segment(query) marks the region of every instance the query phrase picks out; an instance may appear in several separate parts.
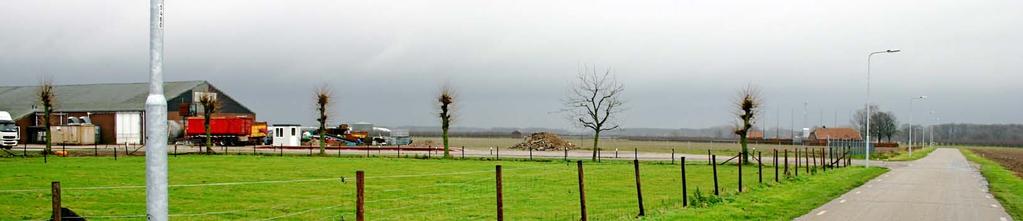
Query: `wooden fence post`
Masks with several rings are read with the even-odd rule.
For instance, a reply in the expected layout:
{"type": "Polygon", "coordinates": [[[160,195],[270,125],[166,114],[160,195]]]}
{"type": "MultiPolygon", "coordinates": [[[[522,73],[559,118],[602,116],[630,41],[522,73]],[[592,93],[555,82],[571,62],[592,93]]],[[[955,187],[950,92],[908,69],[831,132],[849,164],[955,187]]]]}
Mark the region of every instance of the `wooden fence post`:
{"type": "Polygon", "coordinates": [[[789,169],[788,153],[788,149],[785,149],[784,152],[784,173],[787,178],[790,174],[789,169]]]}
{"type": "MultiPolygon", "coordinates": [[[[708,158],[712,158],[711,150],[709,148],[707,151],[708,158]]],[[[709,164],[713,163],[709,161],[708,161],[709,164]]]]}
{"type": "Polygon", "coordinates": [[[672,148],[671,158],[672,160],[672,165],[676,164],[675,163],[675,148],[672,148]]]}
{"type": "Polygon", "coordinates": [[[527,147],[529,154],[529,160],[531,161],[533,160],[532,149],[531,147],[527,147]]]}
{"type": "Polygon", "coordinates": [[[826,172],[827,168],[826,159],[827,161],[826,153],[824,148],[821,148],[821,164],[822,172],[826,172]]]}
{"type": "Polygon", "coordinates": [[[497,152],[496,156],[497,160],[500,160],[500,146],[497,146],[496,151],[497,151],[496,154],[497,152]]]}
{"type": "Polygon", "coordinates": [[[114,150],[113,156],[114,154],[114,160],[117,160],[118,155],[117,151],[117,147],[116,146],[112,149],[114,150]]]}
{"type": "Polygon", "coordinates": [[[685,165],[686,157],[682,156],[680,160],[681,174],[682,200],[683,198],[683,207],[687,207],[688,205],[687,190],[687,183],[686,178],[685,165]]]}
{"type": "Polygon", "coordinates": [[[59,181],[53,181],[51,184],[51,196],[52,212],[52,216],[54,221],[58,221],[62,220],[61,207],[62,209],[61,202],[61,189],[59,181]]]}
{"type": "Polygon", "coordinates": [[[638,160],[638,148],[634,148],[634,160],[638,160]]]}
{"type": "Polygon", "coordinates": [[[757,153],[758,161],[758,181],[761,185],[763,182],[763,178],[762,165],[763,167],[762,158],[762,152],[758,151],[757,153]]]}
{"type": "Polygon", "coordinates": [[[774,166],[774,180],[777,182],[779,182],[779,176],[778,157],[778,153],[777,149],[774,149],[774,153],[773,157],[774,161],[773,168],[774,166]]]}
{"type": "Polygon", "coordinates": [[[645,210],[643,202],[642,192],[641,188],[639,163],[638,159],[634,159],[634,165],[635,177],[637,193],[639,212],[638,216],[641,217],[645,215],[645,210]]]}
{"type": "MultiPolygon", "coordinates": [[[[799,169],[800,164],[800,160],[798,148],[795,148],[794,151],[794,160],[795,158],[794,176],[799,176],[799,172],[800,168],[799,169]]],[[[805,152],[804,153],[805,155],[805,152]]]]}
{"type": "Polygon", "coordinates": [[[718,196],[719,194],[718,180],[717,171],[716,155],[711,155],[711,162],[713,170],[714,190],[715,195],[718,196]]]}
{"type": "Polygon", "coordinates": [[[580,203],[581,221],[587,221],[587,215],[585,195],[584,180],[584,174],[583,165],[581,160],[577,161],[578,175],[579,197],[580,203]]]}
{"type": "Polygon", "coordinates": [[[360,171],[356,171],[356,180],[357,178],[356,186],[356,193],[357,197],[356,208],[356,221],[365,221],[365,210],[364,205],[365,201],[364,188],[365,183],[364,182],[364,171],[360,171]]]}
{"type": "Polygon", "coordinates": [[[501,165],[496,165],[496,192],[497,214],[497,221],[504,221],[503,210],[503,197],[502,176],[502,172],[501,165]]]}
{"type": "Polygon", "coordinates": [[[818,168],[817,164],[818,160],[816,150],[812,149],[811,148],[811,152],[815,153],[813,155],[813,173],[815,173],[816,175],[818,168]]]}
{"type": "Polygon", "coordinates": [[[564,155],[563,160],[567,161],[568,149],[568,147],[565,147],[564,150],[564,155]]]}
{"type": "Polygon", "coordinates": [[[739,153],[740,160],[739,158],[738,163],[738,192],[742,192],[743,183],[742,180],[743,176],[742,175],[742,170],[744,158],[744,154],[743,153],[739,153]]]}
{"type": "MultiPolygon", "coordinates": [[[[804,156],[805,160],[804,162],[805,170],[806,174],[811,175],[810,160],[810,155],[812,155],[811,151],[808,151],[808,149],[804,149],[804,156]]],[[[798,162],[798,159],[797,160],[798,162]]]]}
{"type": "Polygon", "coordinates": [[[465,150],[464,146],[461,146],[461,158],[464,159],[465,157],[465,153],[464,149],[465,150]]]}

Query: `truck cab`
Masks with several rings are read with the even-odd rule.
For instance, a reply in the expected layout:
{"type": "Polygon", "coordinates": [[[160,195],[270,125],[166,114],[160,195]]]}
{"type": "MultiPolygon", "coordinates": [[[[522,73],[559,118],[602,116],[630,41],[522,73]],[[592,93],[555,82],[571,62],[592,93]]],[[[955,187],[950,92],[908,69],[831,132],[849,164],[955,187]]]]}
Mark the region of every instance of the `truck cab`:
{"type": "Polygon", "coordinates": [[[0,111],[0,146],[6,149],[10,149],[17,145],[20,137],[20,130],[14,121],[9,113],[5,111],[0,111]]]}

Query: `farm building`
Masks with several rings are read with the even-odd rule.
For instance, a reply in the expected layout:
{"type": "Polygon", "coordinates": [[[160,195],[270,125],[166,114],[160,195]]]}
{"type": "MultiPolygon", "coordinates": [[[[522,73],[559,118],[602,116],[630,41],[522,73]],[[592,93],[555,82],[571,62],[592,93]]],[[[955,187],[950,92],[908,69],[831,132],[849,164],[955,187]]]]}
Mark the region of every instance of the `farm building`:
{"type": "Polygon", "coordinates": [[[811,140],[823,141],[826,140],[862,140],[860,133],[856,129],[850,128],[825,128],[817,128],[812,132],[810,133],[809,138],[811,140]]]}
{"type": "MultiPolygon", "coordinates": [[[[52,124],[60,126],[78,123],[72,120],[84,118],[90,119],[92,124],[98,126],[97,143],[104,144],[141,144],[144,140],[144,121],[145,111],[144,104],[149,92],[148,83],[111,83],[102,84],[54,85],[56,101],[51,119],[52,124]]],[[[255,113],[240,103],[205,81],[164,82],[164,90],[168,103],[168,123],[172,137],[180,132],[185,117],[203,113],[202,107],[197,104],[197,94],[214,93],[221,106],[216,116],[242,116],[255,118],[255,113]]],[[[38,101],[39,85],[33,86],[0,86],[0,110],[8,111],[22,129],[21,142],[28,143],[42,143],[45,132],[42,109],[38,101]]]]}

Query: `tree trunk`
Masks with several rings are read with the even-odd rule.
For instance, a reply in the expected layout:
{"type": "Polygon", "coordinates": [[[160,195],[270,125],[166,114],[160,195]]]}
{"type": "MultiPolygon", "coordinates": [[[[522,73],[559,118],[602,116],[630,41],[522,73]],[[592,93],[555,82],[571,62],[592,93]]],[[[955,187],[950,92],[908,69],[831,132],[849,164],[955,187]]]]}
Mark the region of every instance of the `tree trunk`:
{"type": "Polygon", "coordinates": [[[44,120],[46,132],[45,133],[45,141],[46,143],[44,152],[47,153],[52,153],[52,146],[51,125],[51,119],[52,109],[50,106],[46,106],[45,108],[44,106],[44,113],[45,115],[44,120]]]}
{"type": "Polygon", "coordinates": [[[740,140],[741,148],[742,154],[741,152],[742,157],[740,159],[742,162],[742,164],[746,164],[749,162],[748,159],[748,139],[746,134],[742,134],[741,136],[740,134],[740,140]]]}
{"type": "MultiPolygon", "coordinates": [[[[442,140],[444,147],[444,157],[446,158],[450,157],[449,152],[449,136],[448,129],[450,129],[446,126],[442,128],[442,140]]],[[[443,123],[446,125],[449,123],[445,122],[443,123]]]]}
{"type": "Polygon", "coordinates": [[[598,145],[600,133],[600,132],[599,128],[598,130],[595,130],[593,146],[592,160],[595,161],[597,161],[598,149],[598,145]]]}
{"type": "Polygon", "coordinates": [[[210,127],[210,115],[208,114],[204,114],[204,128],[206,137],[205,138],[205,143],[207,155],[213,153],[212,148],[211,125],[210,127]]]}
{"type": "Polygon", "coordinates": [[[325,122],[321,120],[320,125],[319,137],[320,143],[319,141],[320,150],[319,154],[321,155],[325,155],[326,139],[325,122]]]}

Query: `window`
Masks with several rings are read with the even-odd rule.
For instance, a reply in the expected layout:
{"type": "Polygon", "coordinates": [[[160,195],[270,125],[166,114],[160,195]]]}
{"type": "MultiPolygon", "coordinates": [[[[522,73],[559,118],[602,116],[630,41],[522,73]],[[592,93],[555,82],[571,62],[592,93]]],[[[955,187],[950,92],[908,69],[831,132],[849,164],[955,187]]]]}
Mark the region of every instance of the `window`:
{"type": "Polygon", "coordinates": [[[291,128],[291,136],[296,136],[296,128],[291,128]]]}

